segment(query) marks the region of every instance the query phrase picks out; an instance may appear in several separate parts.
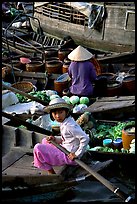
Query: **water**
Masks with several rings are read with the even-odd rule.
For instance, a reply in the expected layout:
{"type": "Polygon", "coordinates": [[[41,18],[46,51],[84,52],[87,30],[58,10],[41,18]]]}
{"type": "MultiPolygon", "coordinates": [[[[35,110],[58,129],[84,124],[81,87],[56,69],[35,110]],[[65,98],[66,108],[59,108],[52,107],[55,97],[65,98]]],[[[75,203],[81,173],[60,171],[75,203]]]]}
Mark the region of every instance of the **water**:
{"type": "MultiPolygon", "coordinates": [[[[93,181],[87,180],[78,185],[79,186],[73,187],[73,188],[71,193],[63,199],[63,202],[123,202],[119,196],[115,194],[106,187],[101,183],[100,182],[95,180],[93,181]]],[[[119,187],[121,191],[127,193],[125,194],[130,195],[134,200],[135,196],[135,181],[133,180],[131,181],[127,179],[128,180],[124,180],[122,179],[117,177],[113,177],[113,178],[108,179],[113,185],[119,187]]]]}
{"type": "MultiPolygon", "coordinates": [[[[61,192],[53,193],[42,194],[40,195],[28,197],[24,197],[20,199],[16,200],[17,201],[13,203],[47,203],[51,202],[56,203],[54,202],[63,203],[73,203],[73,202],[77,203],[84,202],[123,202],[120,198],[104,186],[100,183],[95,181],[91,182],[89,181],[87,181],[73,188],[61,196],[61,192]]],[[[128,192],[129,190],[126,186],[126,188],[124,187],[125,192],[128,192]]],[[[133,198],[134,196],[134,195],[132,196],[132,194],[128,194],[131,195],[133,198]]],[[[121,186],[119,183],[119,187],[121,186]]],[[[123,189],[122,187],[121,189],[123,189]]]]}
{"type": "MultiPolygon", "coordinates": [[[[56,203],[54,202],[62,203],[77,202],[75,203],[86,202],[123,202],[119,196],[115,194],[106,187],[99,181],[98,181],[92,177],[92,181],[89,177],[86,181],[83,181],[78,185],[65,192],[53,192],[45,194],[38,195],[36,196],[28,197],[21,199],[18,200],[18,202],[41,203],[50,203],[48,202],[56,203]]],[[[130,179],[126,177],[123,177],[119,175],[116,175],[112,177],[104,176],[107,180],[111,182],[111,184],[115,186],[120,188],[121,191],[126,193],[126,194],[131,196],[134,200],[135,196],[135,180],[134,178],[130,179]]],[[[112,174],[116,174],[113,171],[112,174]]]]}
{"type": "MultiPolygon", "coordinates": [[[[68,202],[122,202],[121,198],[120,198],[107,188],[104,185],[97,181],[86,181],[84,182],[78,186],[76,186],[73,190],[73,196],[70,200],[69,198],[65,201],[68,202]]],[[[128,193],[128,195],[131,195],[133,193],[131,192],[136,190],[131,188],[124,185],[124,187],[116,178],[112,178],[110,181],[118,187],[124,192],[128,193]]]]}
{"type": "MultiPolygon", "coordinates": [[[[119,196],[115,194],[106,187],[99,181],[95,179],[92,176],[92,181],[89,176],[86,181],[80,181],[82,182],[78,185],[68,190],[59,192],[51,192],[44,194],[22,197],[24,198],[19,198],[14,201],[14,203],[45,203],[45,204],[50,202],[55,203],[69,203],[94,202],[120,202],[118,203],[124,202],[119,196]]],[[[135,199],[135,180],[133,176],[131,180],[129,177],[124,177],[117,175],[107,178],[109,177],[105,175],[104,177],[113,185],[120,188],[120,190],[130,196],[134,199],[135,199]]],[[[116,173],[112,172],[113,176],[116,173]]],[[[13,202],[12,200],[11,203],[13,202]]]]}

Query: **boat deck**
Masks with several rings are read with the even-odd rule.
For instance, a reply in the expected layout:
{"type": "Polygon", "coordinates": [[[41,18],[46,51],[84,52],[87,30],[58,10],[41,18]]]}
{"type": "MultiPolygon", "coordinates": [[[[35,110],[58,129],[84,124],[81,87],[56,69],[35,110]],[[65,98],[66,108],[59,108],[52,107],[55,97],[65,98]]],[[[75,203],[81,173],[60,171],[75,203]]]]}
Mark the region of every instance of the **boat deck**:
{"type": "MultiPolygon", "coordinates": [[[[47,171],[42,170],[35,167],[34,168],[33,161],[33,154],[30,150],[29,152],[22,151],[26,149],[19,147],[15,147],[11,149],[10,152],[3,157],[2,172],[3,175],[17,175],[15,176],[22,175],[48,175],[47,171]]],[[[63,166],[61,167],[55,167],[55,170],[57,174],[60,172],[58,171],[64,168],[63,166]]]]}

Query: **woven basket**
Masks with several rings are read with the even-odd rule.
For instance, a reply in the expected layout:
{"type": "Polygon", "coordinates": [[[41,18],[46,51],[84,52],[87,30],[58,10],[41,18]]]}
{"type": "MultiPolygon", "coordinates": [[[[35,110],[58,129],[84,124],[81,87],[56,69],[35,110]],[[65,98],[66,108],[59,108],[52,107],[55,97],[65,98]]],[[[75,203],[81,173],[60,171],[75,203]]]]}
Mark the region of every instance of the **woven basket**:
{"type": "Polygon", "coordinates": [[[39,61],[33,61],[27,64],[26,65],[26,71],[31,72],[41,72],[45,71],[45,68],[44,63],[43,63],[39,61]]]}
{"type": "Polygon", "coordinates": [[[12,84],[12,87],[21,90],[19,91],[27,92],[25,93],[31,92],[34,88],[33,84],[30,82],[26,81],[22,81],[20,82],[19,82],[12,84]]]}

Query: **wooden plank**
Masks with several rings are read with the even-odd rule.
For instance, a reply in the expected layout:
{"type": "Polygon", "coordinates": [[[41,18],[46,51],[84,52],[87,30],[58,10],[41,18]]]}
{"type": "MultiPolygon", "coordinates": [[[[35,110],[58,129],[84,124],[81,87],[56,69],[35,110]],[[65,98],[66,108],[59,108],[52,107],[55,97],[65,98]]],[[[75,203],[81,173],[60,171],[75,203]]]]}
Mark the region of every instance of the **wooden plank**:
{"type": "Polygon", "coordinates": [[[16,140],[17,146],[23,147],[24,146],[30,148],[32,148],[32,137],[33,131],[29,131],[23,128],[18,128],[18,131],[16,135],[16,140]]]}
{"type": "MultiPolygon", "coordinates": [[[[8,160],[9,160],[11,155],[13,164],[11,165],[3,172],[2,183],[6,182],[10,183],[14,182],[15,184],[18,180],[20,185],[24,183],[24,184],[31,185],[38,185],[46,183],[59,182],[60,182],[64,179],[63,178],[62,176],[57,174],[53,175],[48,175],[47,171],[41,170],[37,168],[34,167],[32,163],[33,159],[33,154],[32,156],[28,155],[20,148],[18,150],[14,149],[8,156],[8,160]],[[13,152],[15,156],[16,154],[16,159],[14,155],[14,160],[13,157],[13,152]],[[17,155],[18,152],[18,157],[17,155]],[[22,151],[22,155],[21,153],[22,151]]],[[[11,164],[11,162],[9,163],[11,164]]]]}
{"type": "Polygon", "coordinates": [[[2,125],[2,156],[9,152],[12,147],[14,147],[14,146],[16,142],[16,134],[17,128],[15,127],[11,127],[6,125],[2,125]]]}
{"type": "Polygon", "coordinates": [[[24,71],[18,72],[20,71],[14,71],[15,76],[22,77],[28,77],[29,78],[30,77],[40,79],[47,79],[47,74],[46,73],[36,72],[30,72],[24,71]]]}
{"type": "Polygon", "coordinates": [[[12,148],[10,152],[9,152],[5,155],[2,157],[2,171],[3,171],[14,163],[24,155],[27,153],[25,152],[19,147],[14,147],[16,148],[12,148]]]}
{"type": "Polygon", "coordinates": [[[96,112],[108,111],[113,110],[111,111],[117,110],[119,111],[120,109],[133,108],[135,107],[135,103],[132,102],[134,101],[126,101],[116,102],[118,101],[114,102],[105,102],[105,103],[103,102],[97,101],[95,102],[87,108],[86,107],[85,111],[93,112],[91,113],[96,112]]]}
{"type": "Polygon", "coordinates": [[[9,46],[10,50],[14,51],[15,52],[24,56],[28,56],[28,53],[25,52],[21,50],[10,45],[6,46],[8,45],[7,44],[3,42],[2,41],[2,46],[7,49],[8,47],[9,46]]]}
{"type": "Polygon", "coordinates": [[[135,96],[115,96],[113,97],[101,97],[100,99],[100,97],[96,99],[98,102],[102,102],[115,101],[113,102],[118,101],[126,101],[133,100],[134,101],[135,100],[135,96]]]}
{"type": "Polygon", "coordinates": [[[54,175],[35,175],[17,176],[19,175],[15,176],[10,175],[8,176],[2,176],[2,183],[4,186],[4,182],[5,183],[9,185],[10,183],[13,184],[14,182],[14,186],[18,186],[19,185],[21,186],[26,185],[24,186],[32,185],[30,186],[34,185],[38,185],[51,183],[55,184],[53,183],[59,183],[63,181],[63,177],[60,176],[62,175],[58,175],[56,174],[54,175]]]}
{"type": "Polygon", "coordinates": [[[31,130],[44,134],[51,135],[51,132],[45,129],[43,129],[40,127],[36,125],[30,123],[23,120],[19,117],[15,116],[10,115],[12,114],[7,114],[6,112],[2,112],[2,115],[7,118],[11,119],[11,121],[20,125],[23,125],[27,127],[29,131],[30,130],[31,130]]]}

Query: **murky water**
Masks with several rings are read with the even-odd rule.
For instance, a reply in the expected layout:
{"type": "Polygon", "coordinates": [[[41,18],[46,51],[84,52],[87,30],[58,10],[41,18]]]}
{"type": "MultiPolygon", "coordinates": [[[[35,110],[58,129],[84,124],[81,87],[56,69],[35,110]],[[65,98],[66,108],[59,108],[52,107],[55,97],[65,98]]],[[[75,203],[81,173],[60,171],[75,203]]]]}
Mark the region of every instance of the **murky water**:
{"type": "MultiPolygon", "coordinates": [[[[36,195],[20,198],[15,202],[18,203],[50,203],[48,202],[57,203],[69,203],[92,202],[120,202],[118,203],[125,202],[125,201],[121,199],[118,195],[115,194],[106,187],[99,181],[88,178],[86,181],[82,181],[78,186],[73,187],[65,192],[51,192],[44,194],[36,195]]],[[[131,196],[134,200],[135,201],[131,203],[136,203],[135,200],[135,179],[123,178],[117,176],[115,177],[107,178],[107,180],[111,182],[111,184],[115,186],[115,187],[119,187],[122,192],[126,193],[127,196],[131,196]]]]}
{"type": "MultiPolygon", "coordinates": [[[[67,198],[66,202],[122,202],[121,198],[120,198],[112,192],[102,184],[100,182],[96,181],[86,181],[81,184],[73,188],[73,194],[72,198],[69,199],[69,196],[68,199],[67,198]]],[[[133,197],[135,196],[131,194],[134,192],[132,191],[135,191],[134,187],[129,185],[130,186],[123,185],[120,180],[116,180],[119,178],[113,178],[109,180],[118,187],[124,192],[133,197]]],[[[133,183],[132,184],[133,186],[133,183]]]]}
{"type": "MultiPolygon", "coordinates": [[[[60,202],[58,203],[79,202],[77,203],[84,202],[125,202],[119,196],[115,194],[106,187],[99,181],[95,180],[97,179],[92,180],[91,181],[89,177],[86,181],[83,181],[78,185],[72,188],[64,194],[63,192],[54,193],[50,193],[37,196],[32,196],[30,200],[30,197],[24,199],[20,199],[19,202],[39,203],[60,202]]],[[[117,176],[115,177],[107,178],[107,180],[111,182],[111,184],[115,186],[120,188],[120,190],[130,196],[134,199],[135,199],[135,179],[123,178],[117,176]]]]}

